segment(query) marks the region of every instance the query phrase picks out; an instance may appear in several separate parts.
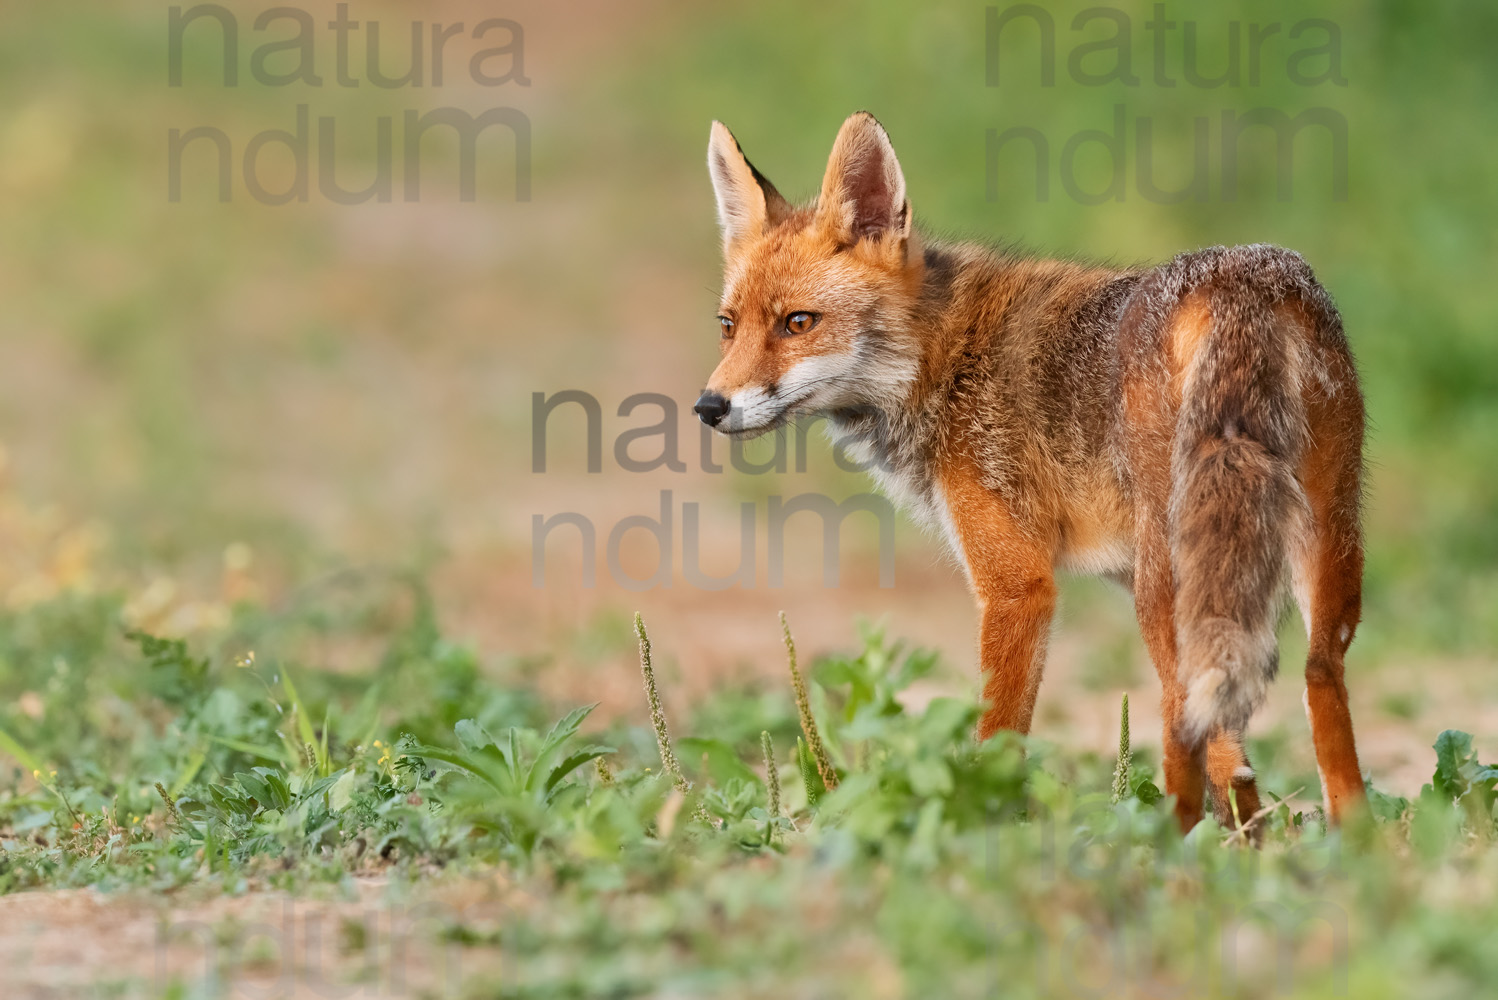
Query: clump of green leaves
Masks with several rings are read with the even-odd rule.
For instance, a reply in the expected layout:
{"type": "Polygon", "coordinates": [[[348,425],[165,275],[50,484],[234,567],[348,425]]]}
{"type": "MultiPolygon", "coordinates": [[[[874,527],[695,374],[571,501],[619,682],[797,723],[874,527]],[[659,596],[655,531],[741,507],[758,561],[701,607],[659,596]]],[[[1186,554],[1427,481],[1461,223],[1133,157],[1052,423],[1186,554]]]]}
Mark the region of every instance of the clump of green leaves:
{"type": "Polygon", "coordinates": [[[559,798],[582,792],[582,785],[566,780],[580,767],[615,751],[614,747],[596,744],[572,745],[582,723],[596,706],[587,706],[568,713],[542,736],[533,731],[511,726],[497,739],[474,720],[462,720],[454,729],[459,746],[454,749],[420,743],[407,735],[397,745],[396,769],[416,782],[435,779],[444,770],[454,772],[460,780],[444,789],[440,799],[477,830],[495,831],[525,856],[534,851],[547,824],[548,814],[560,810],[559,798]]]}
{"type": "Polygon", "coordinates": [[[148,665],[145,675],[149,691],[171,706],[182,707],[200,698],[208,682],[209,672],[209,659],[190,655],[185,640],[160,638],[138,630],[125,631],[125,638],[137,644],[148,665]]]}

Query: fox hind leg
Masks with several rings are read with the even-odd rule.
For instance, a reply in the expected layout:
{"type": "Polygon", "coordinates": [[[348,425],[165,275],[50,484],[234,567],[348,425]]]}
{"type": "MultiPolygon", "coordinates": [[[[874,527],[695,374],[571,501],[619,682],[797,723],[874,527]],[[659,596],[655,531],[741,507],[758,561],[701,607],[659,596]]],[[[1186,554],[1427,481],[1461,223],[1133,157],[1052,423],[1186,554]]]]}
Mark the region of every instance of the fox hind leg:
{"type": "Polygon", "coordinates": [[[1344,673],[1345,655],[1360,619],[1363,553],[1358,510],[1360,460],[1357,451],[1344,445],[1361,431],[1359,426],[1340,436],[1330,433],[1314,443],[1304,462],[1301,476],[1309,503],[1312,522],[1291,555],[1296,597],[1309,634],[1305,699],[1327,815],[1334,823],[1366,796],[1356,750],[1344,673]]]}
{"type": "Polygon", "coordinates": [[[1203,817],[1204,799],[1209,798],[1217,822],[1229,829],[1248,821],[1261,806],[1255,778],[1240,732],[1218,729],[1202,744],[1193,746],[1181,737],[1186,691],[1178,676],[1176,638],[1173,613],[1174,601],[1162,531],[1157,543],[1161,552],[1152,559],[1150,553],[1144,553],[1136,570],[1135,587],[1136,611],[1143,636],[1162,683],[1162,700],[1165,791],[1176,797],[1176,815],[1184,833],[1203,817]],[[1150,562],[1165,562],[1165,570],[1150,567],[1150,562]],[[1232,803],[1236,803],[1237,821],[1233,820],[1232,803]]]}
{"type": "Polygon", "coordinates": [[[1248,759],[1241,732],[1220,729],[1213,732],[1208,741],[1206,752],[1206,774],[1214,815],[1219,824],[1229,829],[1248,823],[1261,806],[1255,775],[1248,759]]]}
{"type": "Polygon", "coordinates": [[[1147,526],[1141,530],[1134,580],[1135,605],[1141,633],[1162,685],[1163,747],[1163,768],[1166,794],[1174,796],[1176,817],[1183,833],[1189,831],[1203,816],[1205,747],[1189,745],[1181,736],[1186,690],[1178,677],[1174,612],[1174,592],[1171,580],[1168,550],[1163,527],[1151,532],[1147,526]]]}
{"type": "Polygon", "coordinates": [[[1203,743],[1192,745],[1182,735],[1187,690],[1178,672],[1178,640],[1175,617],[1176,596],[1165,498],[1169,497],[1168,460],[1164,447],[1169,438],[1163,435],[1145,436],[1135,444],[1137,501],[1134,594],[1137,616],[1143,638],[1162,685],[1163,765],[1166,793],[1176,797],[1176,816],[1183,832],[1189,831],[1203,816],[1204,804],[1209,795],[1215,818],[1225,827],[1235,827],[1229,802],[1236,801],[1239,822],[1247,822],[1260,805],[1256,782],[1239,732],[1217,730],[1203,743]]]}
{"type": "Polygon", "coordinates": [[[1158,387],[1141,381],[1130,386],[1126,394],[1132,412],[1126,422],[1133,432],[1125,443],[1136,497],[1136,530],[1133,587],[1136,615],[1142,636],[1161,683],[1163,769],[1166,794],[1174,796],[1177,822],[1185,834],[1203,817],[1207,747],[1184,740],[1184,714],[1187,691],[1179,676],[1175,614],[1176,596],[1169,541],[1170,452],[1171,429],[1158,387]]]}

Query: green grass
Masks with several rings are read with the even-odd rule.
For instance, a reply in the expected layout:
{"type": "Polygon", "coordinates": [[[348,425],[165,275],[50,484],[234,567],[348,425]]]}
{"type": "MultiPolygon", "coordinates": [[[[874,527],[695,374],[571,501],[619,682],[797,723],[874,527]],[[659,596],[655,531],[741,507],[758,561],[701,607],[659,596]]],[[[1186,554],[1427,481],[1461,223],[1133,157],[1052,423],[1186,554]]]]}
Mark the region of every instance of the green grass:
{"type": "MultiPolygon", "coordinates": [[[[1498,915],[1494,769],[1477,763],[1465,733],[1441,733],[1432,781],[1414,802],[1372,791],[1372,817],[1329,832],[1310,790],[1264,815],[1262,850],[1207,822],[1182,839],[1149,759],[1122,743],[1125,763],[1011,738],[972,742],[977,705],[939,697],[917,712],[902,708],[901,690],[933,668],[933,658],[866,629],[862,649],[809,667],[807,700],[836,779],[824,784],[808,750],[793,764],[802,730],[790,688],[722,694],[676,725],[683,780],[672,782],[650,728],[616,723],[584,733],[589,709],[550,707],[527,687],[525,664],[487,664],[443,640],[419,585],[392,579],[328,592],[293,614],[240,608],[231,627],[202,650],[123,628],[120,597],[66,597],[0,616],[0,753],[16,760],[0,780],[0,893],[82,886],[161,893],[349,892],[350,879],[379,874],[411,886],[497,874],[528,905],[480,927],[453,918],[439,932],[467,950],[503,955],[503,974],[466,983],[472,997],[863,995],[928,996],[1069,995],[1087,988],[1186,986],[1189,996],[1265,996],[1284,985],[1293,996],[1406,996],[1402,983],[1428,983],[1421,996],[1468,996],[1498,974],[1489,934],[1498,915]],[[356,669],[324,670],[297,651],[358,637],[368,659],[356,669]],[[781,763],[780,810],[771,812],[763,765],[767,745],[781,763]]],[[[1287,796],[1299,777],[1278,772],[1269,754],[1262,787],[1287,796]]]]}

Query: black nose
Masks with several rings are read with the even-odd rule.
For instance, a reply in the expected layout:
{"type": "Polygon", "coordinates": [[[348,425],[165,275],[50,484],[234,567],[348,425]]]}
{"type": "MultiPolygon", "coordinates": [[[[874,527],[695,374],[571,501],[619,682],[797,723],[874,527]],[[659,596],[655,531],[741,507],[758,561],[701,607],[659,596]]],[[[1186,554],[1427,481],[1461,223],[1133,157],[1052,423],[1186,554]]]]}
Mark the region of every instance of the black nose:
{"type": "Polygon", "coordinates": [[[718,393],[711,390],[704,390],[693,408],[703,422],[710,427],[716,427],[724,417],[728,414],[730,407],[729,401],[718,393]]]}

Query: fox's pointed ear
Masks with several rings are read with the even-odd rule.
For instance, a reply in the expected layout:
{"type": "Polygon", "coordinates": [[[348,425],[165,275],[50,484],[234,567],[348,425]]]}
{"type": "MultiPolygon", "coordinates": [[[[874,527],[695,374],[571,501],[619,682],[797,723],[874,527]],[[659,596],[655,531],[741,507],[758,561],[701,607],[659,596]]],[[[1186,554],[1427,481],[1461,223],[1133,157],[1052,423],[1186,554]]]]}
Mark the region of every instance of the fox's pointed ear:
{"type": "Polygon", "coordinates": [[[892,234],[902,240],[911,234],[911,217],[903,175],[888,135],[880,123],[868,112],[857,112],[844,122],[834,143],[818,202],[818,216],[846,242],[852,244],[863,238],[892,234]]]}
{"type": "Polygon", "coordinates": [[[747,159],[730,131],[721,122],[713,121],[708,152],[708,165],[716,196],[718,217],[723,236],[725,252],[742,239],[761,234],[766,227],[780,221],[789,213],[789,206],[771,183],[757,171],[747,159]]]}

